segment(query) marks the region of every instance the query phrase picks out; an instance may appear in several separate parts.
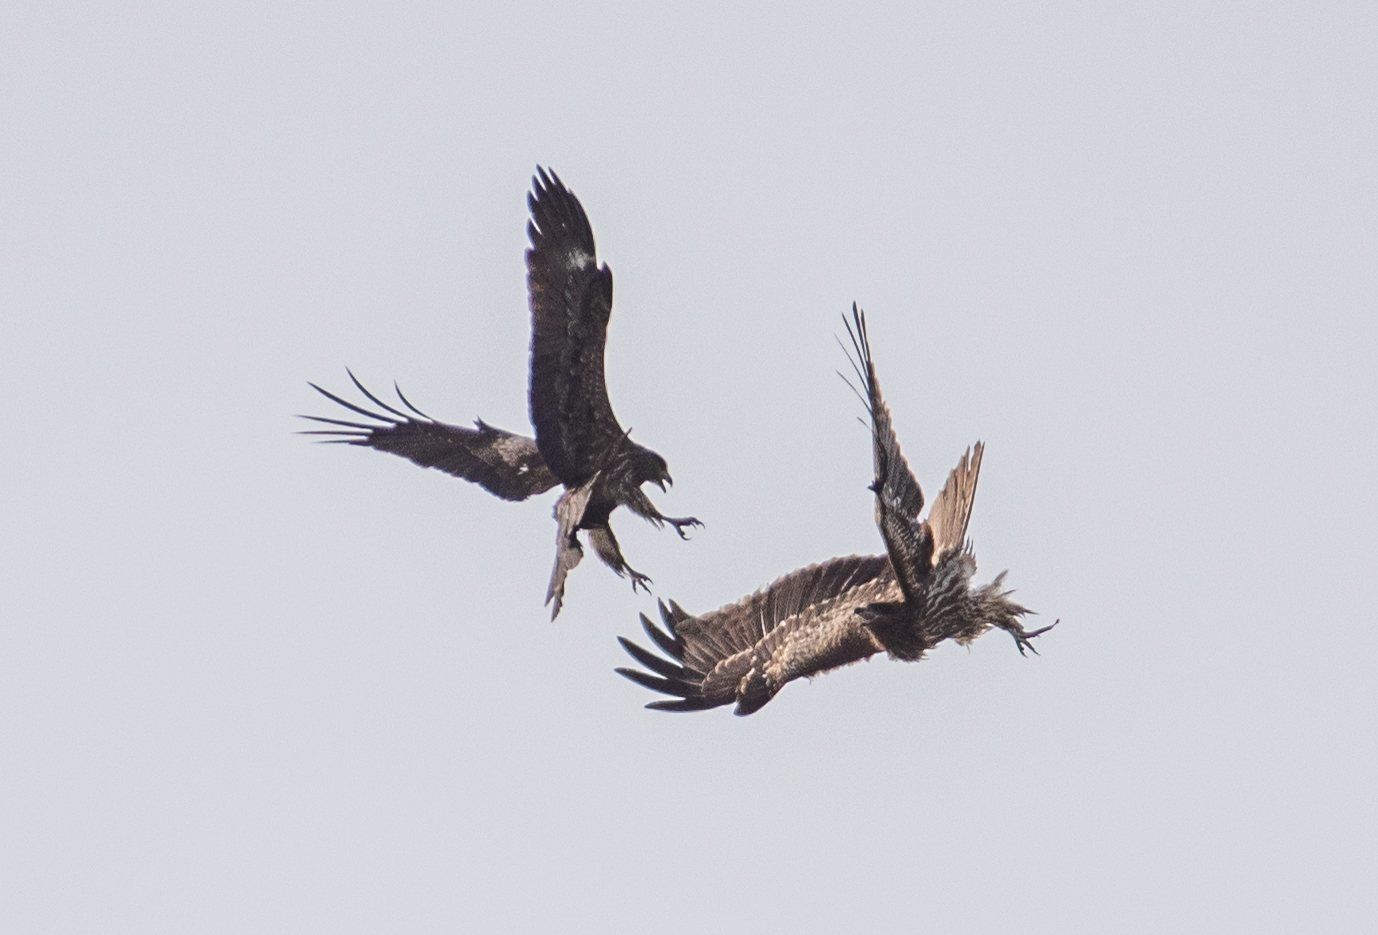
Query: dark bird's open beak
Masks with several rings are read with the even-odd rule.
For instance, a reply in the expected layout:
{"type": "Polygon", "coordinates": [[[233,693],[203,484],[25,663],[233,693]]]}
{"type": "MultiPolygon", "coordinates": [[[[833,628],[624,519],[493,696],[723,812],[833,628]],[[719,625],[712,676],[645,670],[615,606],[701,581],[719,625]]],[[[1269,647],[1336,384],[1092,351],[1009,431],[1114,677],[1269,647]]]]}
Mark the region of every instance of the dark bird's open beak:
{"type": "Polygon", "coordinates": [[[673,486],[673,480],[667,473],[664,477],[655,481],[662,491],[667,491],[669,486],[673,486]]]}

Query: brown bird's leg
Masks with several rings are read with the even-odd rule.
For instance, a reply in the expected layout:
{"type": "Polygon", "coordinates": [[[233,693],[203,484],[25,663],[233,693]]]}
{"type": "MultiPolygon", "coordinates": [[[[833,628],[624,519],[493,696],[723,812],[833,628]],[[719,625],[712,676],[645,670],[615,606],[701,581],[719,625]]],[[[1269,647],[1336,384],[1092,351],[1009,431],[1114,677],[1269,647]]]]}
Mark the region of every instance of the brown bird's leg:
{"type": "Polygon", "coordinates": [[[625,561],[610,526],[605,524],[586,528],[589,540],[599,558],[620,576],[630,577],[634,591],[638,588],[650,593],[649,585],[652,581],[649,577],[631,568],[625,561]]]}
{"type": "Polygon", "coordinates": [[[1000,628],[1011,634],[1015,641],[1021,655],[1026,655],[1026,650],[1038,655],[1038,651],[1030,641],[1034,638],[1052,629],[1060,620],[1056,620],[1053,624],[1031,631],[1026,631],[1018,621],[1011,618],[1008,624],[995,624],[1000,628]]]}

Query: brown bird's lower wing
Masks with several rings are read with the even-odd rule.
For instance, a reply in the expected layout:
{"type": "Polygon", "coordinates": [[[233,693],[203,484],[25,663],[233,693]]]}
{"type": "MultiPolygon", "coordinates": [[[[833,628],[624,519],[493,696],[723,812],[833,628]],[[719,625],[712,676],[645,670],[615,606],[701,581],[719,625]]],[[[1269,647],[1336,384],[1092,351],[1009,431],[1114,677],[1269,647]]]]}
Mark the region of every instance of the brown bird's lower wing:
{"type": "Polygon", "coordinates": [[[441,471],[475,483],[503,499],[517,501],[553,488],[558,482],[541,457],[534,439],[492,427],[478,420],[475,429],[439,422],[419,411],[397,390],[399,400],[410,412],[404,412],[380,401],[350,373],[350,378],[358,390],[382,411],[374,411],[352,403],[312,383],[312,387],[325,397],[371,421],[361,422],[315,416],[301,417],[334,427],[301,433],[328,436],[323,441],[364,446],[404,457],[416,464],[441,471]]]}
{"type": "Polygon", "coordinates": [[[791,572],[752,595],[701,616],[691,616],[673,603],[659,605],[665,629],[658,628],[642,614],[643,627],[664,658],[622,637],[619,642],[645,669],[620,668],[616,671],[646,687],[676,698],[648,704],[657,710],[697,711],[735,702],[737,714],[750,714],[768,702],[786,683],[798,677],[814,675],[870,656],[882,649],[856,618],[856,609],[874,601],[894,599],[900,595],[886,555],[842,557],[791,572]]]}

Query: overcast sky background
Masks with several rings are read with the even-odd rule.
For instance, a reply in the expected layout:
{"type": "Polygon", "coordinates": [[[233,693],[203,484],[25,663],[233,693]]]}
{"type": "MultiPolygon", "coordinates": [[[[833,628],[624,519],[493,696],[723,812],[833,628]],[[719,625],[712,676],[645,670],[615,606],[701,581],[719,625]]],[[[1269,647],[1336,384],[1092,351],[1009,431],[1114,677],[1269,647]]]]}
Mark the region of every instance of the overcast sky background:
{"type": "Polygon", "coordinates": [[[12,932],[907,931],[1354,931],[1378,912],[1378,633],[1374,621],[1378,178],[1378,14],[1372,4],[951,4],[756,12],[713,2],[683,7],[473,4],[163,7],[8,3],[0,21],[0,267],[0,841],[0,914],[12,932]],[[972,529],[983,581],[1002,569],[1041,622],[1063,619],[1029,660],[1000,632],[909,666],[881,658],[790,687],[752,718],[646,712],[651,694],[611,672],[650,601],[590,558],[571,575],[565,613],[552,625],[541,602],[553,552],[552,495],[519,505],[381,453],[307,444],[292,413],[331,414],[304,381],[345,389],[345,365],[381,391],[394,379],[433,416],[526,430],[525,192],[536,163],[553,165],[585,204],[617,285],[606,372],[620,420],[669,461],[677,484],[658,504],[707,522],[688,544],[620,512],[614,520],[629,561],[690,610],[707,611],[810,561],[882,548],[871,518],[869,444],[833,338],[852,299],[868,310],[877,361],[908,457],[931,494],[970,442],[988,443],[972,529]]]}

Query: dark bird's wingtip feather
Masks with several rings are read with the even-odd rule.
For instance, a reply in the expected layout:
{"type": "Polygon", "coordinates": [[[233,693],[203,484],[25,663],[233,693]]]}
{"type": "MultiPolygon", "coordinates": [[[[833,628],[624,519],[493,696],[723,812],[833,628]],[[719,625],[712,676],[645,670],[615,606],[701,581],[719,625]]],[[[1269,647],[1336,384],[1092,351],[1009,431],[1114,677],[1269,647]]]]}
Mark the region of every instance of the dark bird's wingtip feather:
{"type": "Polygon", "coordinates": [[[383,402],[364,386],[347,367],[347,372],[351,380],[359,391],[372,402],[377,405],[385,411],[405,420],[410,418],[408,415],[383,402]]]}
{"type": "MultiPolygon", "coordinates": [[[[418,409],[404,394],[396,380],[394,380],[394,391],[404,405],[419,417],[428,421],[435,421],[432,417],[418,409]]],[[[481,428],[482,426],[482,420],[477,420],[481,428]]]]}
{"type": "MultiPolygon", "coordinates": [[[[384,415],[370,411],[350,402],[312,382],[308,381],[308,385],[330,400],[360,415],[388,424],[397,424],[396,420],[384,415]]],[[[365,394],[372,400],[373,396],[365,390],[365,394]]],[[[383,408],[393,412],[389,407],[384,406],[383,408]]],[[[356,380],[356,384],[363,388],[356,380]]]]}

